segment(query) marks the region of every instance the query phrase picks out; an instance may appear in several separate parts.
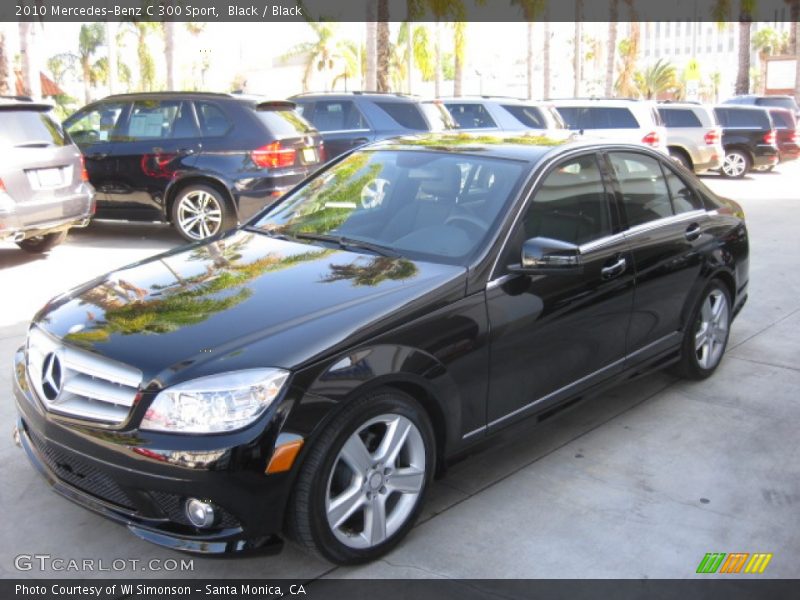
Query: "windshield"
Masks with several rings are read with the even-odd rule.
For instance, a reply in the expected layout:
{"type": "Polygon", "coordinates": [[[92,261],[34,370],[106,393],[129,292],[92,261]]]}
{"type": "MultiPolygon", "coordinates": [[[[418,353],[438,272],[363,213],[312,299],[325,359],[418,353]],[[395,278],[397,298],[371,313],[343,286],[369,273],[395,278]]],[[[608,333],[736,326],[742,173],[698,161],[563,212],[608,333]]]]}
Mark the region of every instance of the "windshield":
{"type": "Polygon", "coordinates": [[[386,252],[410,258],[452,264],[465,264],[481,247],[518,189],[526,163],[515,161],[429,151],[386,151],[358,151],[312,179],[300,189],[284,198],[256,221],[254,226],[271,234],[309,239],[316,238],[316,243],[325,243],[318,236],[326,236],[343,247],[354,247],[368,251],[380,248],[386,252]]]}

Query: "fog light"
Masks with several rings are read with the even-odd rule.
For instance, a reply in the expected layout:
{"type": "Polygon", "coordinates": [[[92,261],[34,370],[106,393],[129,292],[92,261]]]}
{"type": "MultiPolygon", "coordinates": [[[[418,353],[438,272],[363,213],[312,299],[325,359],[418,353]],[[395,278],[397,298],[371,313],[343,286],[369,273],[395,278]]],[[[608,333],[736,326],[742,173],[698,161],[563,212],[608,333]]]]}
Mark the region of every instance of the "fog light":
{"type": "Polygon", "coordinates": [[[204,528],[209,527],[214,523],[215,515],[213,506],[210,503],[194,498],[187,500],[185,508],[186,516],[193,525],[199,528],[204,528]]]}

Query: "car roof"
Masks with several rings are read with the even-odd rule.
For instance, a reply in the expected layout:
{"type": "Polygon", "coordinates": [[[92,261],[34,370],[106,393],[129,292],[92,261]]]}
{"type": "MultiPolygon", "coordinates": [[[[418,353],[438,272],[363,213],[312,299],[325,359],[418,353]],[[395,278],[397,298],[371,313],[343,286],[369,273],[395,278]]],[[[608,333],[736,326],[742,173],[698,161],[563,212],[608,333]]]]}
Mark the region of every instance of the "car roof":
{"type": "Polygon", "coordinates": [[[763,106],[748,105],[728,104],[720,104],[712,107],[715,109],[735,110],[754,111],[761,111],[766,112],[773,107],[763,106]]]}
{"type": "Polygon", "coordinates": [[[440,151],[452,153],[479,154],[491,157],[529,162],[538,162],[541,158],[557,149],[567,150],[584,148],[588,150],[612,147],[624,150],[650,150],[644,145],[620,143],[614,141],[598,139],[589,140],[577,138],[565,130],[563,135],[534,135],[526,133],[500,132],[494,134],[470,132],[436,133],[402,136],[379,141],[364,147],[368,150],[417,150],[440,151]]]}
{"type": "Polygon", "coordinates": [[[364,98],[372,100],[383,100],[388,99],[405,101],[417,103],[424,100],[420,96],[399,93],[387,92],[357,91],[350,91],[346,92],[340,91],[338,92],[305,92],[291,96],[289,100],[297,100],[323,98],[331,100],[342,99],[364,98]]]}
{"type": "Polygon", "coordinates": [[[534,100],[530,100],[509,96],[458,96],[442,97],[439,99],[443,102],[476,103],[495,102],[507,104],[530,105],[536,106],[549,105],[552,101],[534,100]]]}
{"type": "Polygon", "coordinates": [[[53,107],[51,104],[39,102],[33,102],[29,97],[23,96],[0,96],[0,110],[20,110],[45,111],[50,111],[53,107]]]}

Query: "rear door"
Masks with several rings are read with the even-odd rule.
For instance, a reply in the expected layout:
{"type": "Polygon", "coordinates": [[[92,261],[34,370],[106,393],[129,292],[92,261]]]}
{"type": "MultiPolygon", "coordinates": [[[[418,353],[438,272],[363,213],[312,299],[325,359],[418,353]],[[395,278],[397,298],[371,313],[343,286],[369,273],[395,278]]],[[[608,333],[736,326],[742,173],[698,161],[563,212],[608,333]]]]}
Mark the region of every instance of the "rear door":
{"type": "Polygon", "coordinates": [[[709,220],[702,201],[669,164],[642,152],[608,152],[607,156],[613,172],[615,189],[621,201],[626,238],[630,245],[636,272],[636,286],[631,324],[628,333],[628,352],[639,359],[674,346],[680,338],[677,332],[682,328],[681,316],[691,290],[700,276],[702,253],[698,250],[712,238],[707,231],[709,220]]]}
{"type": "Polygon", "coordinates": [[[161,218],[164,194],[175,173],[191,168],[196,154],[201,148],[198,125],[191,102],[178,99],[141,99],[134,102],[129,113],[118,128],[117,139],[114,149],[117,165],[111,184],[107,191],[110,210],[130,212],[129,218],[161,218]]]}

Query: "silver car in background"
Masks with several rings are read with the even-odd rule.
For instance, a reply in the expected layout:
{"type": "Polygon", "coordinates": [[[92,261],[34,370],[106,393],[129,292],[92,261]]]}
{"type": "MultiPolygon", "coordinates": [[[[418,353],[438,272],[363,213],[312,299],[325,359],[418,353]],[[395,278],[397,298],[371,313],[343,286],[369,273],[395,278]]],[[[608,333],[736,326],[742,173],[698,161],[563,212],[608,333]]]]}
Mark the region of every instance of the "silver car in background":
{"type": "Polygon", "coordinates": [[[0,97],[0,241],[11,240],[24,250],[31,252],[46,252],[66,239],[70,227],[87,225],[94,211],[94,189],[89,182],[80,151],[64,132],[61,127],[48,113],[52,107],[48,104],[36,103],[21,97],[0,97]]]}
{"type": "Polygon", "coordinates": [[[667,132],[667,146],[670,155],[688,169],[698,173],[719,169],[722,165],[725,154],[722,144],[722,132],[711,107],[693,103],[670,103],[659,104],[658,110],[667,132]]]}

